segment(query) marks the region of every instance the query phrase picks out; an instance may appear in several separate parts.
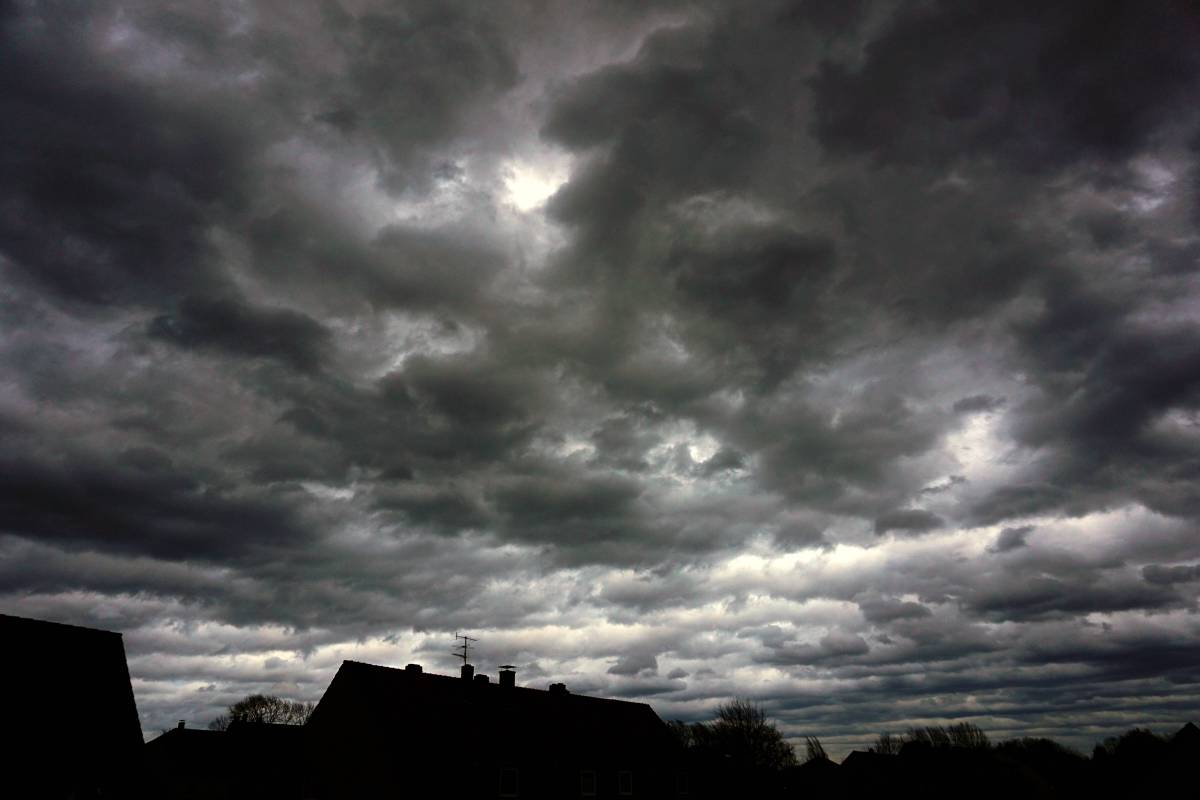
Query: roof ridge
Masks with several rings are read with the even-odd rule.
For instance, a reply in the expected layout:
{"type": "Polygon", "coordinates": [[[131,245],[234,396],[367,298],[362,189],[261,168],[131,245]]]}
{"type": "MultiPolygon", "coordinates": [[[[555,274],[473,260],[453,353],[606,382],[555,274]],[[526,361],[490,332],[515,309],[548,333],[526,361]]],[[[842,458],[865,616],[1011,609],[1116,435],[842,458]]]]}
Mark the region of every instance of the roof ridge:
{"type": "Polygon", "coordinates": [[[82,631],[112,635],[123,637],[122,632],[57,621],[24,617],[0,612],[0,618],[5,618],[16,621],[64,627],[82,631]]]}
{"type": "MultiPolygon", "coordinates": [[[[648,702],[575,693],[555,694],[546,689],[541,689],[530,686],[517,686],[505,687],[498,683],[490,681],[484,685],[508,692],[516,691],[533,693],[539,696],[551,696],[561,701],[574,702],[606,703],[617,704],[627,707],[641,707],[656,713],[648,702]]],[[[416,673],[409,672],[404,668],[377,664],[349,659],[343,659],[343,666],[350,665],[390,673],[410,679],[420,680],[431,679],[450,681],[464,685],[479,686],[472,680],[466,680],[457,676],[423,671],[416,673]]]]}

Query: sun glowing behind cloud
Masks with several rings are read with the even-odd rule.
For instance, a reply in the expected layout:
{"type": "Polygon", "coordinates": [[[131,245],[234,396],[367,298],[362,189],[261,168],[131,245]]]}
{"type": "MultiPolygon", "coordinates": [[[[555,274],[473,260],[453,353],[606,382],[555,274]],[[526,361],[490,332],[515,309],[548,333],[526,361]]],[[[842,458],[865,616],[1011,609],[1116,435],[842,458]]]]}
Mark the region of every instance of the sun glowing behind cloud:
{"type": "Polygon", "coordinates": [[[568,179],[568,170],[565,162],[554,158],[533,163],[521,161],[510,162],[503,171],[506,202],[522,211],[531,211],[543,205],[568,179]]]}

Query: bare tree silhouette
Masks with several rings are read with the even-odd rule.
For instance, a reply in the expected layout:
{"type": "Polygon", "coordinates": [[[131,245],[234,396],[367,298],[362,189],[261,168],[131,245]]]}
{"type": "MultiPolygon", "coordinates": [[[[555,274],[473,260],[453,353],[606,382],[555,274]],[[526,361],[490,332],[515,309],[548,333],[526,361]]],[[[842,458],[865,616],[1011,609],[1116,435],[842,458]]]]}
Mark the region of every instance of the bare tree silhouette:
{"type": "Polygon", "coordinates": [[[219,715],[207,725],[212,730],[225,730],[234,722],[304,725],[316,704],[288,700],[271,695],[252,694],[229,706],[226,714],[219,715]]]}

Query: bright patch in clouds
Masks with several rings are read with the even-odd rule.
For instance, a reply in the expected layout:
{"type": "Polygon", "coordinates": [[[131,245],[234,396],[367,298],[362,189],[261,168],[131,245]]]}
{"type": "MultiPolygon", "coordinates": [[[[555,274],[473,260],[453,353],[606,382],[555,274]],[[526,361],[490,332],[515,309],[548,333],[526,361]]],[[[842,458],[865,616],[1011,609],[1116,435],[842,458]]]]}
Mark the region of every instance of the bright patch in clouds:
{"type": "Polygon", "coordinates": [[[569,176],[565,161],[556,159],[547,159],[534,162],[513,161],[504,168],[505,201],[522,211],[530,211],[543,205],[567,180],[569,176]]]}

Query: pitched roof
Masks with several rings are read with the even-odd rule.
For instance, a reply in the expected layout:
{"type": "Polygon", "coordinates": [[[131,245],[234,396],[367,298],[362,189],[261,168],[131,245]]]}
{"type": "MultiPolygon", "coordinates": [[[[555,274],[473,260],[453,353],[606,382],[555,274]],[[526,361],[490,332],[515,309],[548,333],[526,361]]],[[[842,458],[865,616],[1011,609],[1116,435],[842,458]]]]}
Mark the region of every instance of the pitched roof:
{"type": "Polygon", "coordinates": [[[1200,729],[1193,722],[1188,722],[1177,731],[1171,738],[1171,744],[1177,747],[1200,748],[1200,729]]]}
{"type": "Polygon", "coordinates": [[[843,759],[841,766],[856,770],[872,770],[894,765],[897,759],[897,755],[868,751],[854,750],[843,759]]]}
{"type": "Polygon", "coordinates": [[[820,773],[837,772],[839,764],[826,757],[818,757],[809,759],[794,767],[797,771],[805,775],[820,773]]]}
{"type": "Polygon", "coordinates": [[[148,756],[155,758],[177,757],[184,756],[207,759],[225,751],[225,734],[221,731],[193,728],[172,728],[157,737],[146,742],[145,749],[148,756]]]}
{"type": "Polygon", "coordinates": [[[8,729],[19,734],[7,753],[12,768],[5,779],[18,782],[27,778],[113,791],[125,778],[128,768],[141,752],[142,735],[120,633],[0,614],[0,646],[8,656],[0,661],[0,679],[6,690],[4,719],[8,729]],[[54,751],[59,767],[51,776],[39,771],[34,766],[49,747],[54,751]]]}
{"type": "Polygon", "coordinates": [[[60,734],[65,730],[88,730],[104,745],[140,748],[142,737],[121,635],[115,632],[0,614],[0,641],[5,651],[17,657],[4,659],[2,679],[10,691],[6,716],[11,725],[28,735],[40,732],[60,734]]]}
{"type": "Polygon", "coordinates": [[[408,740],[412,745],[443,749],[449,740],[458,743],[459,749],[477,747],[492,753],[585,751],[600,758],[618,752],[661,752],[674,744],[666,727],[648,704],[555,692],[379,666],[345,660],[308,722],[309,730],[334,729],[367,731],[369,735],[408,740]]]}

